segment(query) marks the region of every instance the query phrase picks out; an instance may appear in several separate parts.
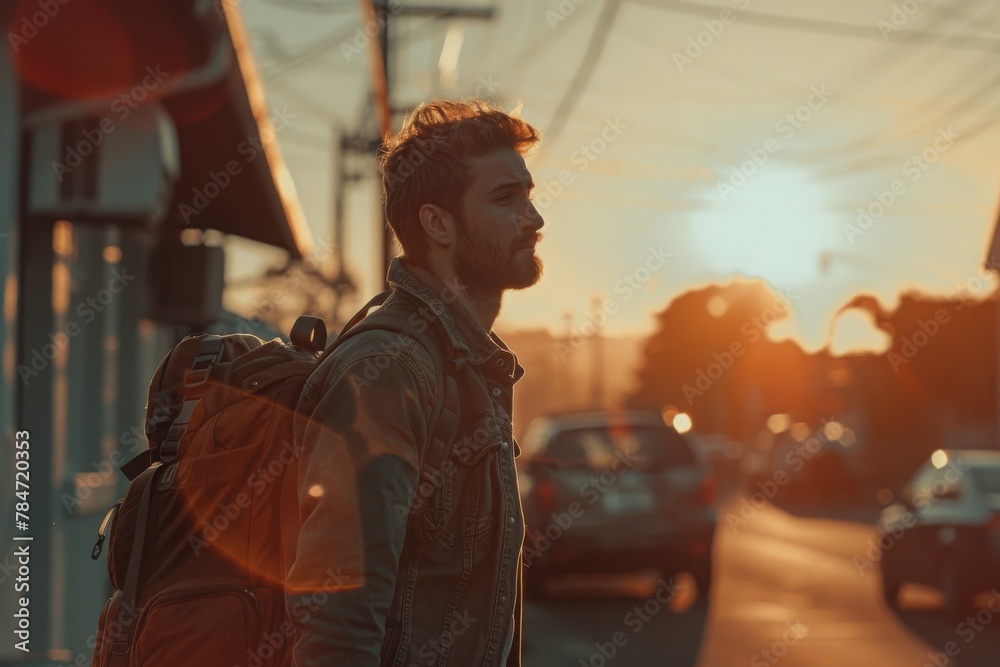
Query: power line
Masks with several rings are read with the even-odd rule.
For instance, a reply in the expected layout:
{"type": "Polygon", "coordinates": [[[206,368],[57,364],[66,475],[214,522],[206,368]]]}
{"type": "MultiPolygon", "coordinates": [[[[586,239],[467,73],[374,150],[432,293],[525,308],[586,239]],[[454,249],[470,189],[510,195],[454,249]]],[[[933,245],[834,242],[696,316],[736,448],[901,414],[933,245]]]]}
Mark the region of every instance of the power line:
{"type": "MultiPolygon", "coordinates": [[[[733,12],[741,22],[752,23],[768,27],[788,29],[804,32],[861,38],[886,42],[877,26],[867,26],[824,19],[812,19],[746,10],[737,10],[733,12]]],[[[911,45],[931,45],[939,47],[1000,52],[1000,40],[976,35],[952,35],[920,30],[906,29],[892,35],[892,43],[911,45]]],[[[715,18],[726,8],[717,5],[713,6],[679,0],[629,0],[632,4],[646,7],[715,18]]]]}
{"type": "Polygon", "coordinates": [[[267,85],[280,91],[282,96],[290,98],[296,103],[298,109],[305,113],[321,119],[328,123],[331,119],[339,123],[344,122],[339,112],[327,107],[317,98],[303,92],[294,87],[286,78],[279,78],[267,81],[267,85]]]}
{"type": "Polygon", "coordinates": [[[284,9],[294,11],[322,14],[328,14],[358,7],[357,3],[351,0],[339,0],[331,2],[325,2],[318,0],[264,0],[270,5],[284,9]]]}
{"type": "Polygon", "coordinates": [[[604,49],[610,32],[621,4],[621,0],[606,0],[598,19],[584,55],[570,83],[558,105],[554,114],[553,120],[547,132],[547,138],[550,146],[555,144],[566,123],[566,119],[571,115],[596,68],[597,63],[604,49]]]}
{"type": "MultiPolygon", "coordinates": [[[[831,174],[853,171],[860,168],[881,164],[895,159],[895,155],[886,156],[882,154],[888,148],[898,145],[903,139],[886,142],[881,141],[881,134],[870,134],[869,136],[857,139],[849,144],[839,146],[833,150],[814,153],[811,157],[813,161],[827,157],[831,159],[851,159],[855,161],[827,171],[831,174]],[[870,157],[859,158],[859,154],[870,157]],[[849,157],[846,153],[852,153],[849,157]]],[[[961,82],[945,91],[939,91],[931,98],[926,100],[920,107],[910,110],[909,117],[919,117],[936,105],[939,100],[952,98],[952,92],[967,85],[967,77],[958,77],[961,82]]],[[[871,78],[874,73],[884,71],[872,67],[870,61],[861,67],[859,74],[849,76],[848,80],[854,85],[860,80],[871,78]]],[[[955,8],[938,6],[932,10],[930,19],[938,17],[943,21],[951,21],[956,15],[955,8]]],[[[908,137],[924,131],[931,125],[940,123],[941,119],[909,133],[908,137]]],[[[992,58],[988,55],[982,64],[992,63],[992,58]]],[[[959,21],[958,25],[964,27],[965,21],[959,21]]],[[[977,65],[977,72],[985,69],[977,65]]],[[[901,51],[897,51],[895,55],[897,60],[901,51]]],[[[904,73],[900,78],[908,79],[904,73]]]]}
{"type": "Polygon", "coordinates": [[[347,41],[354,33],[357,28],[355,24],[344,28],[317,39],[299,48],[285,57],[270,63],[262,69],[262,75],[267,79],[284,73],[292,69],[324,55],[347,41]]]}
{"type": "MultiPolygon", "coordinates": [[[[946,123],[950,125],[958,123],[952,119],[967,108],[979,106],[979,100],[997,91],[997,87],[1000,83],[1000,75],[992,77],[984,86],[954,105],[932,122],[926,123],[920,128],[909,133],[908,138],[911,142],[916,141],[919,135],[938,129],[940,125],[946,123]]],[[[861,168],[884,164],[898,159],[897,153],[888,155],[874,155],[824,170],[827,175],[838,175],[852,172],[861,168]]],[[[957,138],[962,141],[982,133],[1000,121],[993,109],[987,106],[986,110],[989,117],[961,135],[957,138]]],[[[879,147],[865,152],[871,153],[886,147],[879,147]]],[[[895,146],[901,142],[897,141],[888,145],[895,146]]],[[[858,158],[854,155],[849,157],[858,158]]]]}

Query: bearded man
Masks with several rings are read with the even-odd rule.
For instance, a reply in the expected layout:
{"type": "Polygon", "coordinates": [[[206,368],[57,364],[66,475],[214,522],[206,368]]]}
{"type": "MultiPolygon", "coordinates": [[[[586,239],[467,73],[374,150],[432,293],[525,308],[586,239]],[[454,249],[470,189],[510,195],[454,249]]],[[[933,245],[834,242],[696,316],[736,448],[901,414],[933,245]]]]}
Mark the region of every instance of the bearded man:
{"type": "Polygon", "coordinates": [[[287,582],[287,607],[297,633],[293,659],[298,667],[409,667],[413,665],[508,667],[521,665],[521,551],[524,532],[514,461],[519,452],[511,427],[513,385],[524,373],[514,354],[492,330],[505,290],[526,288],[538,282],[543,268],[534,251],[544,222],[530,199],[534,183],[523,158],[540,137],[530,124],[478,100],[432,102],[413,111],[400,133],[388,140],[380,161],[386,217],[404,252],[389,264],[390,294],[379,312],[406,324],[387,330],[363,325],[325,357],[308,381],[297,409],[302,418],[295,434],[302,451],[297,484],[301,530],[287,582]]]}

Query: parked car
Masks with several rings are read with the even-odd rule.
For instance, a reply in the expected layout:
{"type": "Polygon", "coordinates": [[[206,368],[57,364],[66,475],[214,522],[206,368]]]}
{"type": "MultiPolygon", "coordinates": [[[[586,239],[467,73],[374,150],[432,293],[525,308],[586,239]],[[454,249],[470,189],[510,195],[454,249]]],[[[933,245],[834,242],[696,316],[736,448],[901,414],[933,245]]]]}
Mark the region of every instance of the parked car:
{"type": "Polygon", "coordinates": [[[544,417],[530,424],[520,456],[522,501],[527,528],[525,547],[525,586],[531,596],[544,594],[546,578],[555,573],[627,571],[655,567],[669,577],[684,569],[692,574],[703,597],[711,587],[713,539],[716,521],[715,481],[709,464],[698,456],[685,437],[666,424],[658,413],[619,411],[577,413],[544,417]]]}
{"type": "Polygon", "coordinates": [[[856,476],[846,450],[840,443],[813,439],[804,443],[796,441],[786,434],[782,434],[776,440],[773,448],[748,480],[751,489],[756,490],[758,484],[773,480],[780,474],[788,478],[775,502],[803,506],[850,505],[858,500],[860,493],[860,484],[856,476]]]}
{"type": "Polygon", "coordinates": [[[880,557],[883,595],[890,606],[897,606],[901,588],[905,582],[915,582],[939,588],[943,593],[946,612],[961,618],[974,609],[976,595],[1000,585],[1000,451],[964,450],[938,450],[917,472],[903,490],[898,501],[884,509],[879,520],[879,541],[875,546],[880,557]]]}

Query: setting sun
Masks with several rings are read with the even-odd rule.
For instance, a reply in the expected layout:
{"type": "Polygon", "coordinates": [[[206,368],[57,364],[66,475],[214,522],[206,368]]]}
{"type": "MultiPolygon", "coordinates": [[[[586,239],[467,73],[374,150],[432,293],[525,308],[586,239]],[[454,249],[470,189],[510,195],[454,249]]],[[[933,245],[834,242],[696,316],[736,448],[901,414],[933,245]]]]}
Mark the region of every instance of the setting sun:
{"type": "Polygon", "coordinates": [[[784,287],[803,283],[819,277],[821,255],[838,244],[838,227],[822,187],[804,172],[767,164],[747,178],[743,186],[723,197],[713,188],[691,225],[695,248],[712,269],[724,275],[734,273],[766,279],[773,287],[784,287]]]}

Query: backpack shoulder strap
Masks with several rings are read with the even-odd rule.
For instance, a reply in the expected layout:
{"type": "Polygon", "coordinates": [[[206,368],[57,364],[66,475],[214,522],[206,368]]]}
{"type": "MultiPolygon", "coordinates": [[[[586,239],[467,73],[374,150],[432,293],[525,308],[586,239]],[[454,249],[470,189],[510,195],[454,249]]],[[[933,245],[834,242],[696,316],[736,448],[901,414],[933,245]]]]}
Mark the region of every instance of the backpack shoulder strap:
{"type": "MultiPolygon", "coordinates": [[[[158,461],[169,464],[176,460],[180,441],[187,427],[189,420],[202,396],[208,388],[207,383],[213,368],[222,358],[224,350],[222,338],[216,335],[206,335],[201,340],[194,360],[184,379],[184,399],[179,413],[173,418],[165,438],[157,449],[142,451],[119,468],[131,482],[153,462],[158,461]]],[[[150,424],[147,424],[147,437],[150,437],[150,424]]]]}
{"type": "Polygon", "coordinates": [[[159,474],[163,468],[160,462],[155,462],[139,475],[146,477],[136,517],[136,524],[122,597],[122,602],[115,624],[116,629],[109,649],[112,666],[125,667],[131,663],[128,655],[132,646],[134,623],[129,620],[129,616],[135,613],[139,596],[139,579],[150,514],[150,499],[159,480],[159,474]]]}
{"type": "Polygon", "coordinates": [[[413,338],[425,348],[434,362],[437,392],[428,423],[431,433],[420,468],[421,482],[426,476],[433,481],[435,473],[439,472],[450,453],[457,430],[460,407],[460,394],[454,374],[446,369],[449,364],[447,343],[442,343],[440,333],[434,335],[438,328],[432,323],[421,330],[411,324],[407,316],[393,310],[380,309],[368,316],[372,307],[384,304],[393,291],[387,290],[375,296],[351,319],[331,346],[320,356],[320,362],[348,339],[363,332],[376,330],[392,332],[413,338]]]}

